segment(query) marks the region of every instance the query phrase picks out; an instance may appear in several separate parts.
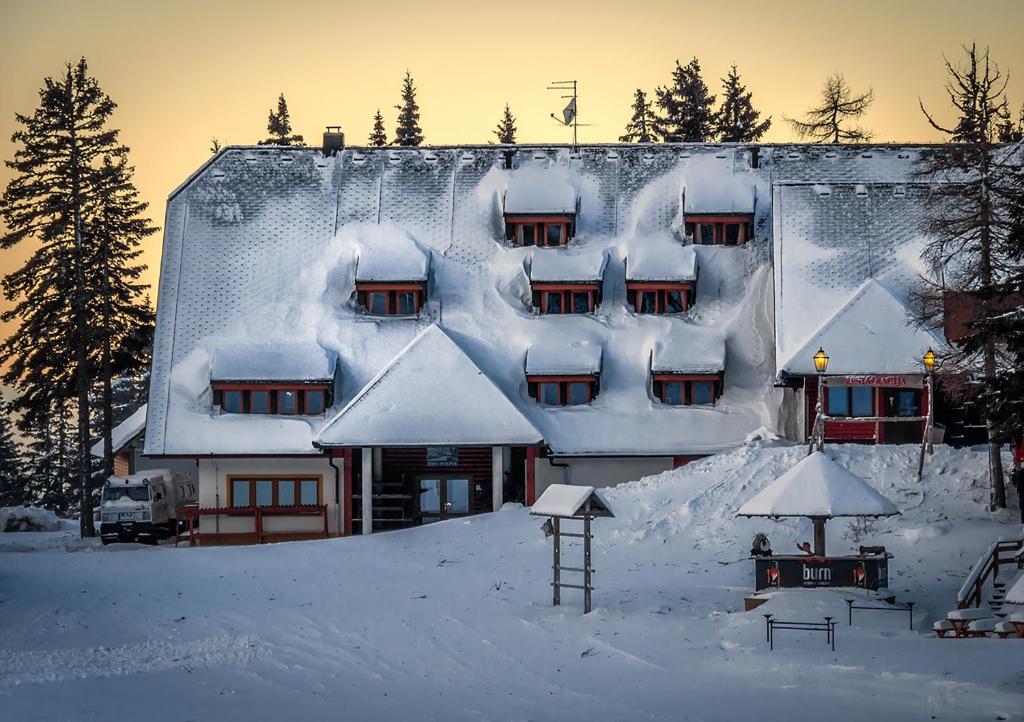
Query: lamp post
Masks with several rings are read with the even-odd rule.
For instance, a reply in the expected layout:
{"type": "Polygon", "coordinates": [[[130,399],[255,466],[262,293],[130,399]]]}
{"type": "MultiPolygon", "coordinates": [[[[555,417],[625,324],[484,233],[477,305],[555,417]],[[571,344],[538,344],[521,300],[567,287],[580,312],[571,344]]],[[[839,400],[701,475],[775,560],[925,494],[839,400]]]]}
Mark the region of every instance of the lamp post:
{"type": "Polygon", "coordinates": [[[923,466],[926,451],[930,456],[934,452],[931,435],[934,419],[934,395],[933,376],[937,361],[937,356],[930,347],[922,357],[922,362],[925,372],[925,383],[927,403],[927,410],[919,459],[918,477],[920,482],[923,476],[923,466]]]}
{"type": "Polygon", "coordinates": [[[823,377],[827,370],[830,357],[824,352],[824,348],[820,347],[813,357],[814,366],[817,374],[817,397],[815,409],[815,421],[811,441],[809,447],[808,454],[812,453],[816,446],[818,451],[822,451],[824,446],[823,394],[823,377]]]}

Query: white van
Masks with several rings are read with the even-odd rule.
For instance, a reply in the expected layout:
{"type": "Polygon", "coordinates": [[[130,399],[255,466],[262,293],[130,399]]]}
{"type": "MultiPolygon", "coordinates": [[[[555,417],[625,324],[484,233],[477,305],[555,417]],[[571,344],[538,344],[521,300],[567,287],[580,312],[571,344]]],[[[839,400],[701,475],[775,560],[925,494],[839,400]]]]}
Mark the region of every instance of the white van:
{"type": "Polygon", "coordinates": [[[155,543],[160,539],[175,535],[181,527],[175,511],[179,508],[196,502],[196,492],[194,483],[189,474],[173,474],[167,469],[144,470],[129,476],[111,476],[103,486],[100,507],[100,535],[103,543],[120,542],[134,542],[155,543]]]}

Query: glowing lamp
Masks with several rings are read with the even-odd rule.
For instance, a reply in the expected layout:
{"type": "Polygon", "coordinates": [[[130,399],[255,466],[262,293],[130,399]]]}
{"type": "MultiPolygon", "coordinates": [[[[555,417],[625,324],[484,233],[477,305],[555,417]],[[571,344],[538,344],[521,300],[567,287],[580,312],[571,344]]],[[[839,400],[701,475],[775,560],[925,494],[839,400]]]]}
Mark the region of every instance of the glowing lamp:
{"type": "Polygon", "coordinates": [[[931,374],[934,370],[936,365],[936,354],[930,347],[924,355],[922,359],[923,364],[927,373],[931,374]]]}
{"type": "Polygon", "coordinates": [[[817,373],[822,374],[826,372],[830,357],[824,352],[823,348],[820,348],[813,356],[814,365],[817,373]]]}

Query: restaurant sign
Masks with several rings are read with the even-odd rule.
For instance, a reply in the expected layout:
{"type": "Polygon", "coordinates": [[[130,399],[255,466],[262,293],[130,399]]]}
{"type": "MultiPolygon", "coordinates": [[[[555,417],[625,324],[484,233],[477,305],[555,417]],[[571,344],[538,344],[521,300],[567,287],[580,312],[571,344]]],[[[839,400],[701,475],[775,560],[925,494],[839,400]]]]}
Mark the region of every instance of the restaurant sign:
{"type": "Polygon", "coordinates": [[[923,376],[917,375],[891,375],[862,374],[858,375],[848,375],[826,376],[824,382],[826,386],[861,386],[907,388],[922,388],[924,384],[923,376]]]}
{"type": "Polygon", "coordinates": [[[888,585],[887,555],[872,556],[840,557],[784,556],[761,557],[755,559],[755,589],[759,591],[777,588],[838,587],[856,587],[875,590],[888,585]]]}

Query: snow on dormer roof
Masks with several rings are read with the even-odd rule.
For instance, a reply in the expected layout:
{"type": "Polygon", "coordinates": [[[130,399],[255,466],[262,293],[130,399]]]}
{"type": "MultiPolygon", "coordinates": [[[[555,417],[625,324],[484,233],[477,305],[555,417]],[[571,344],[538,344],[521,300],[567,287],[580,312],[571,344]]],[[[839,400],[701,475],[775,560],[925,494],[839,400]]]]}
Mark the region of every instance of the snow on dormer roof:
{"type": "Polygon", "coordinates": [[[563,341],[548,337],[544,342],[530,346],[526,358],[526,374],[531,375],[594,375],[600,373],[602,361],[603,347],[587,341],[563,341]]]}
{"type": "Polygon", "coordinates": [[[546,248],[533,250],[530,278],[532,282],[562,282],[573,283],[598,282],[602,281],[607,258],[603,250],[557,249],[546,248]]]}
{"type": "Polygon", "coordinates": [[[429,254],[422,249],[409,234],[390,224],[380,225],[358,224],[354,231],[358,254],[356,269],[356,281],[364,282],[427,281],[429,269],[429,254]]]}
{"type": "Polygon", "coordinates": [[[692,333],[676,338],[670,338],[657,342],[652,351],[651,367],[653,373],[678,374],[706,374],[711,375],[721,373],[725,370],[725,338],[716,332],[693,329],[692,333]]]}
{"type": "Polygon", "coordinates": [[[267,339],[262,341],[248,340],[222,344],[213,350],[210,381],[329,381],[333,379],[337,360],[337,355],[314,342],[283,341],[267,339]]]}
{"type": "Polygon", "coordinates": [[[321,446],[395,446],[535,444],[542,440],[540,433],[445,331],[434,324],[427,327],[323,427],[313,442],[321,446]]]}
{"type": "Polygon", "coordinates": [[[626,268],[626,281],[645,281],[690,282],[695,281],[697,276],[697,262],[696,253],[692,246],[684,246],[672,239],[664,238],[632,239],[627,245],[626,268]]]}
{"type": "Polygon", "coordinates": [[[569,183],[566,170],[560,167],[549,167],[542,165],[528,165],[513,172],[509,177],[504,199],[504,214],[509,215],[572,215],[576,213],[578,195],[576,189],[569,183]]]}
{"type": "Polygon", "coordinates": [[[715,214],[753,214],[755,206],[757,179],[752,173],[734,171],[728,156],[724,159],[711,156],[697,156],[687,160],[682,191],[684,200],[684,213],[688,215],[715,214]]]}

